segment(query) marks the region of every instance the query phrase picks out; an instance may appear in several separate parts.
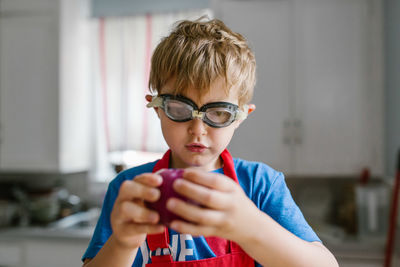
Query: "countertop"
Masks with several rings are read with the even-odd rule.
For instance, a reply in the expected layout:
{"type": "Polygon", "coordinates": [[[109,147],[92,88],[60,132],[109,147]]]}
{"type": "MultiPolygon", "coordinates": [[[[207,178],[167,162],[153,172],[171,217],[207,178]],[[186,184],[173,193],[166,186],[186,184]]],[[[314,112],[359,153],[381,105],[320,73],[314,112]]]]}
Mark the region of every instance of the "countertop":
{"type": "Polygon", "coordinates": [[[46,226],[13,227],[0,229],[0,240],[13,239],[11,240],[36,239],[41,239],[45,238],[49,239],[63,239],[89,241],[91,238],[96,224],[100,214],[100,208],[93,208],[86,211],[79,212],[61,219],[46,226]]]}

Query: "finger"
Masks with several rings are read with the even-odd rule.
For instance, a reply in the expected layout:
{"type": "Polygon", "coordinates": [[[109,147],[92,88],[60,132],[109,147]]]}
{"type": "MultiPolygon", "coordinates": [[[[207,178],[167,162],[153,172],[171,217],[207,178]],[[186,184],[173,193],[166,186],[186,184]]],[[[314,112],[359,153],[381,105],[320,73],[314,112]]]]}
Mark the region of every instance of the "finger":
{"type": "Polygon", "coordinates": [[[170,198],[167,202],[167,209],[178,215],[184,219],[188,221],[193,222],[200,225],[212,225],[216,226],[221,224],[224,221],[225,215],[223,212],[215,210],[209,209],[194,205],[176,198],[170,198]]]}
{"type": "Polygon", "coordinates": [[[226,176],[221,174],[215,173],[210,173],[192,169],[187,169],[183,174],[183,178],[184,178],[194,183],[198,184],[214,189],[225,192],[229,192],[234,190],[236,185],[236,184],[233,180],[226,176]]]}
{"type": "Polygon", "coordinates": [[[225,192],[214,190],[204,186],[193,183],[184,179],[177,179],[173,185],[174,190],[180,194],[192,200],[193,200],[202,205],[210,208],[220,210],[225,209],[231,205],[231,199],[230,195],[225,192]]]}
{"type": "Polygon", "coordinates": [[[127,201],[123,202],[119,205],[119,214],[120,214],[119,218],[123,221],[132,221],[138,223],[150,223],[154,224],[158,222],[159,220],[159,214],[155,211],[148,209],[143,205],[141,205],[137,202],[127,201]]]}
{"type": "Polygon", "coordinates": [[[162,181],[162,177],[158,174],[152,173],[145,173],[134,177],[134,179],[133,180],[142,184],[153,187],[156,187],[161,185],[163,180],[162,181]]]}
{"type": "Polygon", "coordinates": [[[121,184],[120,189],[118,195],[117,202],[129,201],[137,199],[141,199],[146,201],[153,202],[159,199],[160,195],[160,191],[157,188],[143,184],[139,182],[130,180],[126,180],[121,184]]]}
{"type": "Polygon", "coordinates": [[[145,224],[147,225],[138,225],[138,229],[142,231],[140,232],[146,232],[148,234],[154,234],[164,232],[165,228],[165,226],[160,224],[156,225],[151,225],[145,224]]]}
{"type": "Polygon", "coordinates": [[[117,226],[120,228],[117,230],[124,233],[124,236],[131,236],[144,233],[151,234],[160,233],[164,231],[165,227],[164,225],[159,224],[153,225],[155,224],[144,224],[131,223],[127,224],[123,224],[117,226]]]}

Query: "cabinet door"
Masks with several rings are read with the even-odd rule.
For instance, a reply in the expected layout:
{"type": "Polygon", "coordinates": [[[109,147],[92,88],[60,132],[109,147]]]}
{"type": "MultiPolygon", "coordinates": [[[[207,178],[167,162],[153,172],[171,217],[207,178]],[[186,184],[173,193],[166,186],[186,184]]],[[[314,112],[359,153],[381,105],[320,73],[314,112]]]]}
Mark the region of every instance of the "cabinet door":
{"type": "Polygon", "coordinates": [[[26,258],[26,266],[31,267],[55,267],[53,266],[61,267],[82,266],[81,258],[87,248],[88,242],[84,241],[74,240],[58,239],[60,240],[29,240],[25,243],[26,251],[25,260],[26,258]]]}
{"type": "Polygon", "coordinates": [[[219,11],[222,19],[232,30],[240,33],[246,37],[255,53],[257,65],[257,82],[253,99],[256,109],[238,129],[229,147],[234,156],[264,162],[276,169],[286,171],[290,169],[291,159],[291,147],[284,143],[284,123],[290,116],[291,99],[289,95],[291,84],[291,56],[290,1],[227,1],[222,4],[219,11]]]}
{"type": "MultiPolygon", "coordinates": [[[[383,264],[382,260],[361,259],[350,259],[352,260],[345,259],[347,260],[342,259],[338,259],[339,266],[342,267],[382,267],[383,265],[383,264]]],[[[397,265],[393,265],[391,266],[395,266],[397,265]]]]}
{"type": "Polygon", "coordinates": [[[383,93],[382,70],[382,0],[350,0],[346,1],[324,0],[297,0],[295,1],[227,1],[222,3],[217,13],[231,28],[247,37],[255,52],[257,63],[257,82],[254,99],[257,109],[238,130],[229,147],[234,154],[253,160],[263,161],[288,174],[299,175],[357,175],[363,167],[369,167],[375,175],[383,173],[383,93]]]}
{"type": "Polygon", "coordinates": [[[45,12],[36,11],[31,13],[24,11],[8,11],[2,10],[0,25],[0,111],[1,130],[0,135],[1,140],[0,149],[0,169],[5,170],[27,170],[31,171],[56,170],[58,162],[58,105],[58,26],[56,18],[45,12]]]}
{"type": "Polygon", "coordinates": [[[6,241],[1,240],[0,243],[0,266],[10,266],[8,267],[22,266],[23,251],[23,247],[20,243],[13,241],[8,240],[6,241]]]}
{"type": "Polygon", "coordinates": [[[295,157],[293,173],[302,175],[313,174],[325,174],[329,175],[342,174],[358,174],[363,167],[370,167],[374,173],[382,174],[383,168],[382,140],[383,118],[383,109],[382,102],[383,96],[381,54],[380,5],[381,1],[351,0],[342,1],[294,0],[295,18],[296,61],[294,94],[295,104],[295,120],[299,123],[301,138],[300,142],[294,146],[295,157]]]}

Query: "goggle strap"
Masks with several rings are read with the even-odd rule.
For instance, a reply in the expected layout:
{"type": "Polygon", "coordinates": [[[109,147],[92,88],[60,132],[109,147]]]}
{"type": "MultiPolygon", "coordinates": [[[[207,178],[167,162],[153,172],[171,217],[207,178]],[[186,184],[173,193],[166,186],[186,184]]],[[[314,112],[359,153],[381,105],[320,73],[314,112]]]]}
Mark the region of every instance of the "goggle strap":
{"type": "Polygon", "coordinates": [[[238,110],[237,114],[236,112],[235,120],[240,120],[242,121],[246,119],[247,118],[249,106],[248,105],[244,105],[243,108],[243,110],[238,110]]]}
{"type": "Polygon", "coordinates": [[[155,107],[162,107],[163,105],[163,98],[156,95],[154,96],[152,96],[152,101],[147,104],[146,107],[150,108],[155,107]]]}

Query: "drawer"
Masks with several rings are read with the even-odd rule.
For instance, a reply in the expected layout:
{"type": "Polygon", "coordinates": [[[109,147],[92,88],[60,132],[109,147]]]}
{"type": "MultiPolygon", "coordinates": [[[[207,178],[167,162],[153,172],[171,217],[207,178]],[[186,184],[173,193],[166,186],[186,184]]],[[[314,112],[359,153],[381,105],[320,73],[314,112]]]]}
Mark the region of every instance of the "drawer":
{"type": "Polygon", "coordinates": [[[21,266],[22,264],[23,247],[21,244],[9,242],[1,242],[0,245],[0,266],[21,266]]]}

